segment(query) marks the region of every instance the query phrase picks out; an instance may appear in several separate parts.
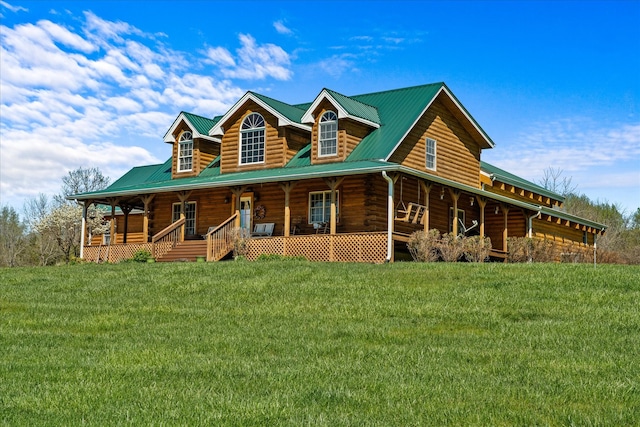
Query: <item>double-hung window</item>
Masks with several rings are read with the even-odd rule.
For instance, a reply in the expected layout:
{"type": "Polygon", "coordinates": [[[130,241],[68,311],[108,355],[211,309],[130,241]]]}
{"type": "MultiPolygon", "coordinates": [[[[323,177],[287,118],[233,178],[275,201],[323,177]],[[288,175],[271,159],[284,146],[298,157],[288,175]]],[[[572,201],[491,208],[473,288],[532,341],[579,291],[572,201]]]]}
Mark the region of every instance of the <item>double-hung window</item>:
{"type": "MultiPolygon", "coordinates": [[[[196,202],[185,202],[185,235],[196,235],[196,202]]],[[[172,206],[172,223],[180,219],[181,209],[181,203],[174,203],[172,206]]]]}
{"type": "Polygon", "coordinates": [[[265,122],[263,117],[258,113],[252,113],[244,119],[241,126],[240,157],[240,165],[246,164],[261,163],[265,161],[265,122]]]}
{"type": "Polygon", "coordinates": [[[178,171],[181,172],[191,171],[193,166],[193,141],[192,134],[190,131],[186,131],[181,134],[179,141],[178,152],[178,171]]]}
{"type": "Polygon", "coordinates": [[[319,128],[319,156],[329,156],[337,154],[337,137],[338,119],[336,113],[332,111],[327,111],[321,116],[319,128]]]}
{"type": "MultiPolygon", "coordinates": [[[[309,193],[309,223],[322,223],[330,221],[331,211],[331,191],[324,191],[320,192],[313,192],[309,193]]],[[[339,209],[339,192],[336,192],[336,215],[338,215],[339,209]]]]}
{"type": "Polygon", "coordinates": [[[432,170],[436,170],[436,140],[427,137],[426,142],[426,168],[432,170]]]}

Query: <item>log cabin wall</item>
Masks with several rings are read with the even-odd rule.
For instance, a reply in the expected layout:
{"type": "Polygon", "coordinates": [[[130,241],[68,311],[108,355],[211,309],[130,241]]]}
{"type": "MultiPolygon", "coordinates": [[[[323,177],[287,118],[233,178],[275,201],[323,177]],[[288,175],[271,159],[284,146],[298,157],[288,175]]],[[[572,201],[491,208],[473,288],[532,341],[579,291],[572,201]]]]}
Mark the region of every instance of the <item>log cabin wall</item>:
{"type": "Polygon", "coordinates": [[[220,144],[215,142],[202,139],[194,139],[194,167],[197,173],[198,174],[206,168],[220,153],[220,144]]]}
{"type": "MultiPolygon", "coordinates": [[[[142,214],[130,214],[128,217],[128,222],[127,243],[144,243],[143,228],[143,218],[142,214]]],[[[116,215],[116,238],[110,243],[115,244],[122,244],[124,240],[125,225],[124,222],[124,215],[116,215]]],[[[103,244],[103,234],[93,234],[89,245],[94,246],[103,244]]],[[[106,215],[105,219],[109,219],[110,217],[106,215]]]]}
{"type": "MultiPolygon", "coordinates": [[[[583,244],[584,239],[584,231],[580,228],[573,227],[564,225],[564,221],[553,220],[549,221],[540,219],[534,219],[532,223],[534,237],[540,239],[546,239],[561,244],[576,244],[582,246],[587,246],[583,244]]],[[[587,233],[587,245],[593,245],[593,233],[587,233]]]]}
{"type": "Polygon", "coordinates": [[[292,128],[281,128],[281,132],[282,136],[286,142],[285,153],[286,157],[284,163],[288,163],[299,151],[301,149],[308,145],[311,141],[311,134],[303,130],[291,127],[292,128]]]}
{"type": "Polygon", "coordinates": [[[272,168],[284,166],[287,154],[286,132],[280,132],[278,126],[278,118],[273,115],[253,101],[247,101],[247,103],[234,114],[228,121],[228,125],[222,138],[221,151],[221,173],[237,172],[272,168]],[[239,164],[240,148],[240,130],[243,120],[250,114],[255,112],[262,115],[265,121],[265,145],[264,162],[241,165],[239,164]]]}
{"type": "Polygon", "coordinates": [[[418,121],[393,154],[389,161],[401,164],[405,166],[468,185],[476,188],[480,187],[480,147],[455,117],[443,104],[438,98],[418,121]],[[426,169],[426,138],[436,139],[436,170],[426,169]]]}

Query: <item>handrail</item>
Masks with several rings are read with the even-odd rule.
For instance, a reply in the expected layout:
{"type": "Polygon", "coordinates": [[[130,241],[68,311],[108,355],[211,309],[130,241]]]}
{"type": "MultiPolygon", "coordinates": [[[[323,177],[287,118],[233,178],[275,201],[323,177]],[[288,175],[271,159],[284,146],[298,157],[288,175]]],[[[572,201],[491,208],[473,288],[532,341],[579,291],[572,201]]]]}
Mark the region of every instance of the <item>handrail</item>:
{"type": "Polygon", "coordinates": [[[157,259],[165,255],[173,248],[174,248],[181,239],[181,227],[183,227],[186,221],[185,218],[180,218],[152,237],[152,247],[153,257],[157,259]]]}
{"type": "Polygon", "coordinates": [[[214,229],[207,233],[205,236],[207,243],[207,261],[217,261],[219,260],[229,253],[233,246],[233,238],[232,231],[235,227],[235,221],[239,213],[235,213],[230,217],[214,229]]]}
{"type": "Polygon", "coordinates": [[[185,218],[181,218],[171,224],[164,229],[157,233],[152,237],[152,243],[155,243],[165,237],[176,229],[183,225],[186,221],[186,219],[185,218]]]}

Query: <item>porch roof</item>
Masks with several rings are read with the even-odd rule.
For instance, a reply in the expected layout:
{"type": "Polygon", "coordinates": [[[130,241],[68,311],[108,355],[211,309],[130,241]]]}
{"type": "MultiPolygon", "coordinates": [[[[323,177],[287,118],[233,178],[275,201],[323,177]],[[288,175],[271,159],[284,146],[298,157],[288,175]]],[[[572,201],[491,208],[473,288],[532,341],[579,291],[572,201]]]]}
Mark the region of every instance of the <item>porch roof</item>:
{"type": "Polygon", "coordinates": [[[244,172],[220,174],[218,157],[198,177],[171,180],[171,158],[163,164],[134,168],[105,190],[79,194],[70,197],[77,200],[89,200],[106,203],[107,199],[118,197],[134,197],[145,194],[204,189],[301,180],[306,179],[388,172],[397,172],[418,177],[441,185],[460,190],[466,193],[482,197],[532,212],[536,212],[604,231],[606,227],[602,224],[582,218],[554,209],[514,199],[444,178],[393,163],[377,160],[370,160],[312,165],[307,164],[304,148],[299,155],[291,160],[287,166],[281,168],[257,170],[244,172]]]}

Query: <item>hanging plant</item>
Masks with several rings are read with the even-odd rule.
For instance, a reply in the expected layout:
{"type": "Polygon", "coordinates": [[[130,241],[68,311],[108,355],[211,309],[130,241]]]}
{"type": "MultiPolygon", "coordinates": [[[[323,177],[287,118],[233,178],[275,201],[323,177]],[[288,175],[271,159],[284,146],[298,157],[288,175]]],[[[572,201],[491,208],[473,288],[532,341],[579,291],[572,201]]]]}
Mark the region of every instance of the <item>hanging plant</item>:
{"type": "Polygon", "coordinates": [[[266,215],[266,208],[262,205],[257,205],[254,210],[254,218],[259,220],[264,218],[266,215]]]}

